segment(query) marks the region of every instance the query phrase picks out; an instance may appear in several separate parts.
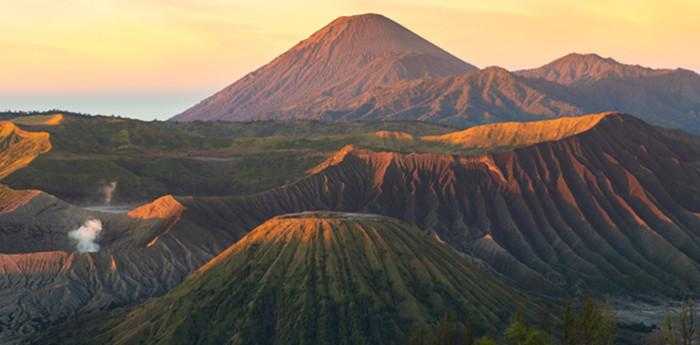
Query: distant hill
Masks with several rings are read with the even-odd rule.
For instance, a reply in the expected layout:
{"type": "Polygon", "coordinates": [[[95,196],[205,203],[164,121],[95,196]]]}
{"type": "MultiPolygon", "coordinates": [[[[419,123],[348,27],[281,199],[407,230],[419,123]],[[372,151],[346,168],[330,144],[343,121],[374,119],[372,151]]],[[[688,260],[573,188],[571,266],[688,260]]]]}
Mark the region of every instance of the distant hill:
{"type": "Polygon", "coordinates": [[[640,66],[623,64],[611,58],[603,58],[595,54],[570,54],[539,68],[516,72],[523,76],[555,82],[569,89],[574,96],[575,103],[590,112],[615,110],[634,114],[651,123],[696,132],[700,131],[700,75],[692,71],[683,69],[653,69],[640,66]]]}
{"type": "Polygon", "coordinates": [[[506,324],[515,310],[523,310],[530,316],[546,314],[546,309],[535,300],[513,290],[481,270],[447,246],[411,225],[386,217],[368,214],[324,212],[307,212],[280,216],[267,221],[200,268],[179,286],[167,294],[129,312],[88,327],[62,328],[57,334],[41,340],[42,344],[87,344],[108,343],[189,344],[196,343],[219,344],[404,344],[412,328],[434,322],[448,312],[479,332],[496,330],[506,324]]]}
{"type": "Polygon", "coordinates": [[[574,97],[566,90],[553,83],[539,80],[532,80],[518,76],[499,67],[491,67],[474,72],[469,72],[442,78],[428,78],[412,81],[400,82],[389,86],[376,88],[360,96],[345,109],[324,113],[323,120],[384,120],[413,119],[462,126],[505,121],[528,121],[582,113],[583,109],[575,103],[574,97]]]}

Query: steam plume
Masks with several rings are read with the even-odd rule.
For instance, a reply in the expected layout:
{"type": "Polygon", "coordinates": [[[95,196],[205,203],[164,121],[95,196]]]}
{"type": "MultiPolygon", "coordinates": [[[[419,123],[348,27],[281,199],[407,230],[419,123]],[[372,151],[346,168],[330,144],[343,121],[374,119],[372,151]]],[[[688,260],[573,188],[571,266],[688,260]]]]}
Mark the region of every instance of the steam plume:
{"type": "Polygon", "coordinates": [[[113,181],[101,187],[101,192],[103,196],[103,200],[105,204],[110,204],[112,199],[113,193],[117,186],[117,181],[113,181]]]}
{"type": "Polygon", "coordinates": [[[88,219],[84,224],[77,229],[69,232],[68,237],[76,242],[76,250],[81,253],[92,252],[98,252],[101,246],[95,242],[99,236],[102,230],[102,222],[98,219],[88,219]]]}

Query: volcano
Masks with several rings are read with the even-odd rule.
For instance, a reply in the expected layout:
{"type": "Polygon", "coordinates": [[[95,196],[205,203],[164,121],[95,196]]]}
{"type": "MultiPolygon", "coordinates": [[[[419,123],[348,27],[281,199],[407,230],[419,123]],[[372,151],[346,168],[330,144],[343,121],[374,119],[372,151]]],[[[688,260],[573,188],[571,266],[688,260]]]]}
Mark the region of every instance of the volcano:
{"type": "Polygon", "coordinates": [[[475,67],[462,61],[386,17],[376,14],[366,14],[338,18],[266,65],[253,72],[172,119],[176,121],[209,120],[231,120],[238,121],[280,118],[318,118],[324,111],[342,108],[352,99],[377,86],[389,85],[402,80],[411,80],[428,77],[442,77],[472,71],[475,67]]]}
{"type": "Polygon", "coordinates": [[[523,307],[534,315],[545,310],[541,305],[510,289],[451,249],[415,227],[394,219],[370,214],[327,212],[305,212],[279,216],[267,221],[203,266],[178,287],[167,294],[116,318],[104,321],[105,330],[96,330],[92,336],[83,330],[73,330],[52,339],[61,339],[62,343],[132,343],[137,342],[171,344],[209,343],[260,344],[358,344],[400,344],[413,326],[435,321],[447,312],[457,315],[476,329],[491,330],[507,322],[512,311],[523,307]]]}

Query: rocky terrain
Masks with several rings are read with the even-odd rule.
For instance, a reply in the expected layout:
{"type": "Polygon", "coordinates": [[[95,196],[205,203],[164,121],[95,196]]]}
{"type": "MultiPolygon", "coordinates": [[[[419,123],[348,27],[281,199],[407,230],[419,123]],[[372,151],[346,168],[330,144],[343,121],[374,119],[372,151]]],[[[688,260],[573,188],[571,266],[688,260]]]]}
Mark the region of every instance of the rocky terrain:
{"type": "MultiPolygon", "coordinates": [[[[698,139],[681,132],[654,127],[626,114],[605,113],[580,117],[534,123],[490,125],[427,138],[458,149],[460,154],[413,150],[408,153],[369,150],[360,146],[348,146],[330,155],[299,180],[259,193],[245,196],[205,197],[164,196],[125,213],[105,213],[79,208],[43,192],[2,189],[0,207],[0,297],[4,306],[0,315],[0,342],[21,343],[44,328],[88,315],[109,318],[108,312],[118,307],[129,307],[169,291],[189,275],[265,221],[287,213],[328,210],[389,216],[415,225],[427,237],[432,236],[457,251],[465,264],[509,285],[542,296],[569,296],[584,292],[629,298],[636,297],[676,298],[689,293],[695,295],[700,278],[698,241],[700,172],[698,139]],[[82,252],[71,232],[91,230],[97,220],[101,226],[94,239],[97,250],[82,252]]],[[[425,142],[425,136],[380,135],[372,131],[367,135],[380,141],[425,142]]]]}

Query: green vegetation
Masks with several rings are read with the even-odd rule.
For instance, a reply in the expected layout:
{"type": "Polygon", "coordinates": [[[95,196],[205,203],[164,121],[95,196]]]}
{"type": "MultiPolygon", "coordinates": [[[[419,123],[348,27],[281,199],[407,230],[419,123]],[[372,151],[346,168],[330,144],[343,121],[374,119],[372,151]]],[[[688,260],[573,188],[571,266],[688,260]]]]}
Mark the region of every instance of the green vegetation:
{"type": "MultiPolygon", "coordinates": [[[[616,321],[611,311],[606,305],[587,297],[571,303],[565,307],[557,329],[552,332],[528,323],[520,312],[516,312],[511,322],[498,341],[488,336],[476,338],[468,323],[459,322],[453,317],[444,317],[436,324],[427,326],[417,327],[413,330],[406,343],[410,345],[495,345],[499,344],[510,345],[614,345],[616,334],[616,321]]],[[[686,335],[694,333],[694,323],[690,322],[689,313],[681,312],[679,321],[686,335]]],[[[663,338],[688,338],[677,336],[677,331],[663,332],[670,335],[663,338]]],[[[677,345],[691,345],[694,343],[678,342],[666,342],[660,344],[677,345]]],[[[540,326],[549,326],[545,324],[540,326]]]]}
{"type": "Polygon", "coordinates": [[[297,180],[335,151],[348,144],[379,150],[406,152],[450,152],[454,147],[414,140],[384,139],[373,135],[377,131],[402,131],[417,137],[448,132],[455,128],[419,122],[371,122],[331,123],[316,121],[275,122],[271,121],[239,123],[223,122],[203,122],[181,123],[153,121],[148,122],[116,117],[92,116],[63,112],[64,118],[58,125],[42,126],[41,122],[60,111],[43,113],[2,113],[0,119],[12,119],[15,123],[31,125],[31,129],[49,132],[53,149],[49,152],[40,156],[28,167],[7,177],[2,182],[16,189],[34,188],[43,190],[71,202],[85,204],[101,201],[100,186],[116,180],[117,184],[113,202],[134,202],[153,198],[167,193],[202,196],[243,195],[259,192],[297,180]]]}
{"type": "Polygon", "coordinates": [[[662,322],[660,327],[656,332],[652,334],[648,342],[649,345],[692,345],[697,344],[700,339],[697,328],[697,307],[694,300],[688,299],[679,306],[678,310],[670,310],[662,322]]]}

